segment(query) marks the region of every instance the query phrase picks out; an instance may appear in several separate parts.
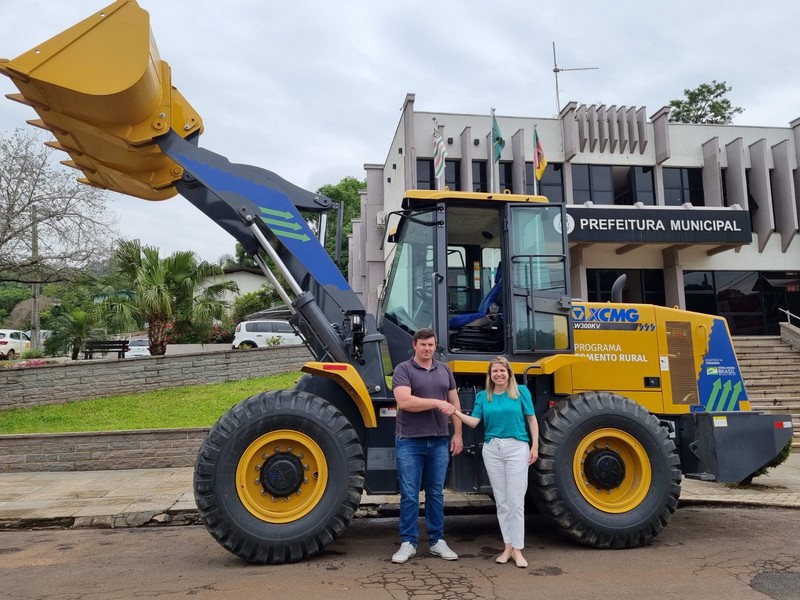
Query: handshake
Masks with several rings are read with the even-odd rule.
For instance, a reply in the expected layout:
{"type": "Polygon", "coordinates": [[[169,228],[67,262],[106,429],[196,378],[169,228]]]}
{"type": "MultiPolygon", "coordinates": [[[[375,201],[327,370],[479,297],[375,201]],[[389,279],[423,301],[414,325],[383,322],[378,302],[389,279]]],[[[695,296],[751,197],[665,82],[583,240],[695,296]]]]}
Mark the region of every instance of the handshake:
{"type": "Polygon", "coordinates": [[[456,412],[456,408],[448,402],[444,401],[439,403],[438,409],[445,415],[450,416],[456,412]]]}

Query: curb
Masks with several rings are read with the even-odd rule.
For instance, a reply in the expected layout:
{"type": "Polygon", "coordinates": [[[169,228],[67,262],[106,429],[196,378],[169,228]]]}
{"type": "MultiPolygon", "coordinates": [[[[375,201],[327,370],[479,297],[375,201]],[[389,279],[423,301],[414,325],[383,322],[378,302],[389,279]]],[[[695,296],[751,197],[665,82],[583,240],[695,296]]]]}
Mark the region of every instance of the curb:
{"type": "MultiPolygon", "coordinates": [[[[164,512],[147,511],[113,515],[97,515],[89,517],[54,517],[7,519],[0,519],[0,530],[80,529],[109,529],[201,525],[202,521],[197,509],[171,509],[164,512]]],[[[677,508],[713,506],[753,508],[765,507],[792,510],[800,509],[800,501],[796,505],[783,502],[756,501],[739,498],[705,498],[680,499],[677,508]]],[[[494,514],[495,506],[493,502],[487,500],[474,502],[457,501],[446,505],[446,516],[494,514]]],[[[358,519],[379,518],[393,518],[399,516],[399,503],[362,503],[356,511],[354,518],[358,519]]]]}

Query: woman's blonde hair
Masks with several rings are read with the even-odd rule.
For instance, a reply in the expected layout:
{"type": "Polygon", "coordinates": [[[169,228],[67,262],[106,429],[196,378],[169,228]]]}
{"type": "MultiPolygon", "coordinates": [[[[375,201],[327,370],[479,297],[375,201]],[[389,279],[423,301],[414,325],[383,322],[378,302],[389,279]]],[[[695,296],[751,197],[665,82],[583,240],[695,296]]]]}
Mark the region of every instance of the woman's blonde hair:
{"type": "Polygon", "coordinates": [[[494,389],[494,383],[491,377],[492,366],[496,364],[502,365],[506,370],[508,374],[508,383],[506,392],[509,398],[514,399],[519,398],[519,390],[513,371],[509,362],[504,356],[497,356],[489,362],[489,366],[487,372],[485,388],[487,393],[487,401],[491,402],[494,389]]]}

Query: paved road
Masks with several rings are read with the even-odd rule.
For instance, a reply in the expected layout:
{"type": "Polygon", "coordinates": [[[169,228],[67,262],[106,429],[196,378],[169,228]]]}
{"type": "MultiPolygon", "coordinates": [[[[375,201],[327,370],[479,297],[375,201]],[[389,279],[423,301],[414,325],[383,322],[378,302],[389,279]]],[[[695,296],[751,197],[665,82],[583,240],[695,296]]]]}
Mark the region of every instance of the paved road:
{"type": "Polygon", "coordinates": [[[389,559],[397,544],[396,518],[359,518],[321,556],[299,564],[260,567],[242,562],[217,545],[201,526],[151,528],[19,530],[0,531],[0,598],[52,600],[90,600],[126,598],[174,598],[217,599],[268,598],[344,600],[497,600],[531,598],[684,600],[696,597],[731,600],[795,600],[800,597],[800,522],[796,510],[775,508],[739,508],[695,506],[677,510],[670,525],[650,547],[621,551],[601,551],[584,548],[561,539],[537,517],[528,518],[527,555],[531,564],[527,570],[492,562],[502,548],[493,515],[447,517],[447,539],[461,555],[460,561],[448,562],[427,555],[424,543],[418,556],[405,565],[393,565],[389,559]]]}

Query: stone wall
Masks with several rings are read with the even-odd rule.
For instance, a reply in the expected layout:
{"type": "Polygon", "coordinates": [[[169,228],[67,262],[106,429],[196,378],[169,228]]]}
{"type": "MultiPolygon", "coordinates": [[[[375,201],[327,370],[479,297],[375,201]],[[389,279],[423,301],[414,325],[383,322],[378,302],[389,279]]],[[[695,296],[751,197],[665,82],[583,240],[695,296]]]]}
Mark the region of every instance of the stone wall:
{"type": "Polygon", "coordinates": [[[283,346],[245,351],[233,350],[166,356],[118,359],[83,360],[33,367],[0,369],[0,410],[60,403],[84,399],[149,391],[173,387],[223,382],[277,374],[297,370],[312,358],[305,346],[283,346]]]}
{"type": "Polygon", "coordinates": [[[209,429],[203,428],[190,429],[166,429],[162,430],[16,435],[0,435],[0,472],[82,471],[151,468],[186,467],[194,466],[198,450],[209,429]]]}

